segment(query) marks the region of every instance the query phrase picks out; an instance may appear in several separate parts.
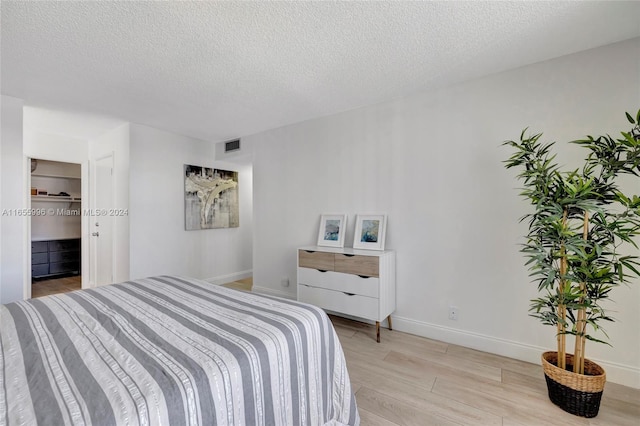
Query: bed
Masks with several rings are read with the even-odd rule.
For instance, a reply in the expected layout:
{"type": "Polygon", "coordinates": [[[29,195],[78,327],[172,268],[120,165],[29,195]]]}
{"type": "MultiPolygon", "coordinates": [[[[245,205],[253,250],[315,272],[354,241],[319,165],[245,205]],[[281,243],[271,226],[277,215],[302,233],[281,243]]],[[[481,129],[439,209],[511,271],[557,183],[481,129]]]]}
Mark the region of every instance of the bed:
{"type": "Polygon", "coordinates": [[[327,315],[319,308],[298,302],[221,287],[197,280],[170,276],[159,276],[4,305],[0,305],[0,425],[256,425],[358,425],[360,421],[341,346],[327,315]]]}

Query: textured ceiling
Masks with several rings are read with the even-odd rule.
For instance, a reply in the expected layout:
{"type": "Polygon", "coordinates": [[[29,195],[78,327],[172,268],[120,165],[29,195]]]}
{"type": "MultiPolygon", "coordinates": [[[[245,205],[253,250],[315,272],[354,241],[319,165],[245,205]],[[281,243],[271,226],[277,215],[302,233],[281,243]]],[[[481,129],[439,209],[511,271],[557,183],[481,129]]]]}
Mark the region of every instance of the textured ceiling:
{"type": "Polygon", "coordinates": [[[387,100],[417,91],[431,89],[622,40],[640,36],[640,2],[226,2],[17,2],[1,1],[1,93],[24,99],[27,105],[83,111],[110,116],[208,140],[219,141],[387,100]]]}

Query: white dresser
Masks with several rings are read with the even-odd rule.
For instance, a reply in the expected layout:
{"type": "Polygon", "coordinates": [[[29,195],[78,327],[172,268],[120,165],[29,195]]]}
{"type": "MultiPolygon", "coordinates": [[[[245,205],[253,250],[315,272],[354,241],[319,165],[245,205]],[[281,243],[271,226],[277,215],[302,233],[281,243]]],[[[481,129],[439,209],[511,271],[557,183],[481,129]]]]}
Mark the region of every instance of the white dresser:
{"type": "Polygon", "coordinates": [[[387,318],[390,330],[392,326],[390,314],[396,309],[395,251],[377,251],[311,246],[298,248],[297,265],[297,299],[303,302],[313,304],[327,310],[369,320],[376,321],[376,340],[380,342],[380,322],[387,318]]]}

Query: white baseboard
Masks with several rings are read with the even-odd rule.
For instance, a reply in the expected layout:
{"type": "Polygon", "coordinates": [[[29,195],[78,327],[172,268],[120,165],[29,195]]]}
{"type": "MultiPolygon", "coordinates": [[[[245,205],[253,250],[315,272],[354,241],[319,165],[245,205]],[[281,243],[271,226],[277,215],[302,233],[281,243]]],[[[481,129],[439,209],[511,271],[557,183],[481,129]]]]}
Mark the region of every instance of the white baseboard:
{"type": "MultiPolygon", "coordinates": [[[[393,315],[393,329],[428,338],[462,346],[482,351],[537,364],[541,364],[540,355],[549,349],[493,337],[481,334],[414,320],[393,315]]],[[[607,377],[607,381],[635,388],[640,390],[640,368],[591,358],[605,369],[607,377]]]]}
{"type": "Polygon", "coordinates": [[[292,300],[296,300],[296,295],[291,293],[279,290],[271,289],[273,288],[262,287],[254,285],[252,288],[252,291],[258,293],[284,298],[292,300]]]}
{"type": "Polygon", "coordinates": [[[245,270],[247,271],[242,271],[226,275],[209,278],[203,279],[211,284],[220,285],[239,280],[251,277],[254,271],[251,270],[245,270]]]}

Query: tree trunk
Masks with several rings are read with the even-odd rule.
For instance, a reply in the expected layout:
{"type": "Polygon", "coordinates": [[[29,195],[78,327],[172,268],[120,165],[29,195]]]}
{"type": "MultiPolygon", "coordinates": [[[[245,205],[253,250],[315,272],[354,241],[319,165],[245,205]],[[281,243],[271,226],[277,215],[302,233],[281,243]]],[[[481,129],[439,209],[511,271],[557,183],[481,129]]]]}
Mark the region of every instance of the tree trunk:
{"type": "MultiPolygon", "coordinates": [[[[586,307],[585,309],[584,304],[586,293],[586,282],[580,282],[580,294],[579,303],[582,307],[578,310],[578,314],[576,320],[576,329],[574,355],[574,364],[573,369],[574,373],[584,374],[584,356],[585,358],[584,350],[586,341],[585,337],[586,325],[586,307]]],[[[583,224],[583,239],[586,241],[588,237],[589,213],[585,210],[583,224]]]]}
{"type": "MultiPolygon", "coordinates": [[[[562,319],[558,321],[557,328],[557,334],[558,356],[558,368],[566,369],[566,336],[564,332],[565,327],[564,326],[566,318],[566,307],[562,304],[558,304],[558,317],[562,319]]],[[[560,288],[558,291],[561,292],[560,288]]]]}
{"type": "MultiPolygon", "coordinates": [[[[560,279],[558,287],[558,308],[557,336],[558,358],[558,368],[566,369],[566,336],[565,332],[566,322],[566,307],[564,303],[564,288],[566,284],[565,277],[567,270],[566,248],[563,243],[560,250],[561,251],[560,264],[560,279]]],[[[566,227],[568,211],[565,207],[563,214],[562,224],[564,229],[566,227]]]]}

